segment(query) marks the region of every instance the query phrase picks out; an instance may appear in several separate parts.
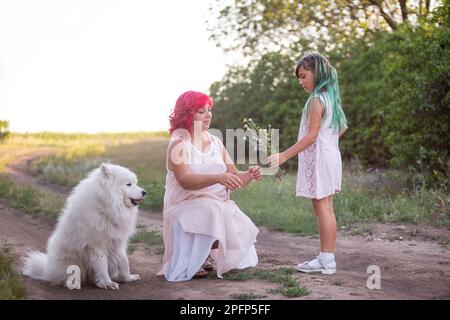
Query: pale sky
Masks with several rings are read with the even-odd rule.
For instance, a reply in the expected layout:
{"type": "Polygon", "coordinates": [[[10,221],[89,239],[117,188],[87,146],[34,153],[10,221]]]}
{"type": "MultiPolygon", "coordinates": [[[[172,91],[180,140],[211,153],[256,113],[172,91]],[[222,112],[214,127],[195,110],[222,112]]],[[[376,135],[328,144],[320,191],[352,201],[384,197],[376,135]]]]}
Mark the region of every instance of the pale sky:
{"type": "Polygon", "coordinates": [[[205,25],[207,14],[208,0],[185,1],[181,0],[163,1],[145,0],[0,0],[0,119],[10,120],[10,129],[21,132],[50,131],[81,132],[120,131],[151,131],[168,129],[168,116],[178,96],[186,90],[196,90],[206,92],[212,82],[220,80],[225,73],[225,58],[222,52],[209,41],[205,25]]]}

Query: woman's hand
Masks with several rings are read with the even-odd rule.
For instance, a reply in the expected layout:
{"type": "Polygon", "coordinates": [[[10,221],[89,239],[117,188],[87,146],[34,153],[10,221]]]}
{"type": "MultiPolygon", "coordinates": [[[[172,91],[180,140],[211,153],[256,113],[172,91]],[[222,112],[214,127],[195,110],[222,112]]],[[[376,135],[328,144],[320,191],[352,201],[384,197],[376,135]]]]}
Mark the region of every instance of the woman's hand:
{"type": "Polygon", "coordinates": [[[272,155],[268,157],[268,161],[271,168],[276,168],[278,167],[287,161],[288,159],[284,152],[280,152],[282,153],[277,153],[272,155]]]}
{"type": "Polygon", "coordinates": [[[252,181],[252,178],[250,173],[247,169],[247,171],[239,171],[234,174],[239,177],[241,179],[242,183],[241,188],[245,187],[246,185],[252,181]]]}
{"type": "Polygon", "coordinates": [[[236,190],[241,188],[243,184],[242,180],[236,175],[231,173],[223,173],[225,174],[220,174],[218,178],[218,183],[219,183],[225,186],[232,191],[236,190]]]}
{"type": "Polygon", "coordinates": [[[251,176],[251,178],[255,180],[260,181],[262,178],[259,166],[252,166],[250,167],[249,168],[249,172],[251,176]]]}

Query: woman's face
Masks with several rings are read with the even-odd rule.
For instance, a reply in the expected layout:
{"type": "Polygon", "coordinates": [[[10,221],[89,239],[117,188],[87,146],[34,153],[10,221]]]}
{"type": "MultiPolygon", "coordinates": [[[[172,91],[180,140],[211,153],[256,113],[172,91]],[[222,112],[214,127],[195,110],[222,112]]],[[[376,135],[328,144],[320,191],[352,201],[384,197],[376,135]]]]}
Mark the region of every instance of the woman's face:
{"type": "Polygon", "coordinates": [[[211,123],[212,117],[211,107],[209,103],[207,103],[204,107],[200,108],[194,115],[193,119],[194,123],[198,121],[202,123],[202,131],[207,131],[209,128],[211,123]]]}
{"type": "Polygon", "coordinates": [[[300,84],[306,92],[311,93],[314,89],[314,73],[311,71],[307,70],[302,67],[299,68],[298,74],[299,82],[300,84]]]}

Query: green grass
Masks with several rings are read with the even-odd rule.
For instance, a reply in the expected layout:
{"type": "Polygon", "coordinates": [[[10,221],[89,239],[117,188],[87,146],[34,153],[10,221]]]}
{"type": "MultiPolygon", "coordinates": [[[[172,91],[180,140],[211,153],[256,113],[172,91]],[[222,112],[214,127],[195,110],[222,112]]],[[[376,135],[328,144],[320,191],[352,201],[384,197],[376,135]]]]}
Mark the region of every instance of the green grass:
{"type": "Polygon", "coordinates": [[[275,294],[280,294],[284,295],[288,297],[298,297],[308,295],[312,292],[310,290],[304,287],[300,287],[296,279],[291,275],[295,272],[293,270],[286,268],[282,268],[267,270],[256,268],[252,269],[240,270],[233,270],[224,274],[224,279],[232,281],[245,281],[255,279],[260,279],[268,282],[280,284],[281,286],[277,288],[268,289],[267,292],[275,294]]]}
{"type": "Polygon", "coordinates": [[[308,295],[312,292],[310,290],[304,287],[294,286],[292,287],[281,287],[272,289],[268,289],[269,294],[270,293],[277,294],[281,294],[287,297],[299,297],[308,295]]]}
{"type": "Polygon", "coordinates": [[[21,300],[27,298],[25,286],[23,284],[19,279],[16,273],[13,268],[13,260],[10,247],[5,244],[0,250],[0,300],[21,300]]]}
{"type": "Polygon", "coordinates": [[[132,254],[137,248],[137,245],[133,244],[128,244],[127,251],[128,254],[132,254]]]}
{"type": "Polygon", "coordinates": [[[247,270],[232,270],[228,272],[223,275],[224,279],[232,281],[245,281],[250,280],[256,278],[254,274],[254,270],[250,269],[245,269],[247,270]]]}
{"type": "Polygon", "coordinates": [[[36,189],[29,186],[17,183],[12,181],[7,177],[0,174],[0,198],[9,206],[27,213],[46,216],[52,218],[56,218],[59,214],[64,205],[65,197],[61,195],[36,189]]]}
{"type": "Polygon", "coordinates": [[[236,202],[243,212],[247,214],[256,224],[267,226],[270,230],[284,231],[303,234],[314,234],[316,229],[315,217],[310,203],[304,199],[297,198],[294,193],[295,189],[295,176],[284,176],[281,181],[273,179],[273,177],[266,177],[261,181],[252,183],[244,189],[232,193],[232,199],[236,202]]]}
{"type": "Polygon", "coordinates": [[[265,298],[268,296],[263,295],[259,295],[252,293],[243,293],[239,294],[235,294],[231,295],[232,298],[238,300],[249,300],[265,298]]]}
{"type": "Polygon", "coordinates": [[[149,231],[145,230],[139,230],[135,235],[131,237],[130,242],[131,243],[143,243],[151,246],[158,245],[162,245],[163,243],[162,235],[157,231],[153,231],[153,230],[149,231]]]}
{"type": "Polygon", "coordinates": [[[151,230],[149,232],[142,227],[138,229],[136,234],[130,238],[128,248],[128,252],[131,253],[137,248],[136,244],[141,243],[148,246],[152,247],[154,253],[159,254],[164,254],[164,244],[162,236],[160,232],[151,230]]]}

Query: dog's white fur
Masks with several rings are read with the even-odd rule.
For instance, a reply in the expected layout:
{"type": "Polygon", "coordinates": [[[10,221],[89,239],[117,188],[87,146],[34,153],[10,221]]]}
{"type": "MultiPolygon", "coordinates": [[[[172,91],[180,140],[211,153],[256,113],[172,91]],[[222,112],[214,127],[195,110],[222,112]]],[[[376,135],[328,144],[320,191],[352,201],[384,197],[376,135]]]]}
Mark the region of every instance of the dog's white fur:
{"type": "Polygon", "coordinates": [[[48,242],[47,249],[47,254],[35,251],[30,253],[25,259],[23,273],[33,278],[47,281],[56,285],[66,285],[68,277],[68,267],[74,265],[80,268],[81,284],[91,282],[100,288],[109,289],[118,289],[118,282],[134,281],[140,279],[139,275],[130,273],[128,259],[126,253],[128,238],[134,233],[138,211],[137,204],[143,200],[146,192],[137,185],[137,179],[135,174],[126,168],[110,164],[103,164],[98,168],[92,171],[89,176],[77,185],[68,199],[55,229],[48,242]]]}

